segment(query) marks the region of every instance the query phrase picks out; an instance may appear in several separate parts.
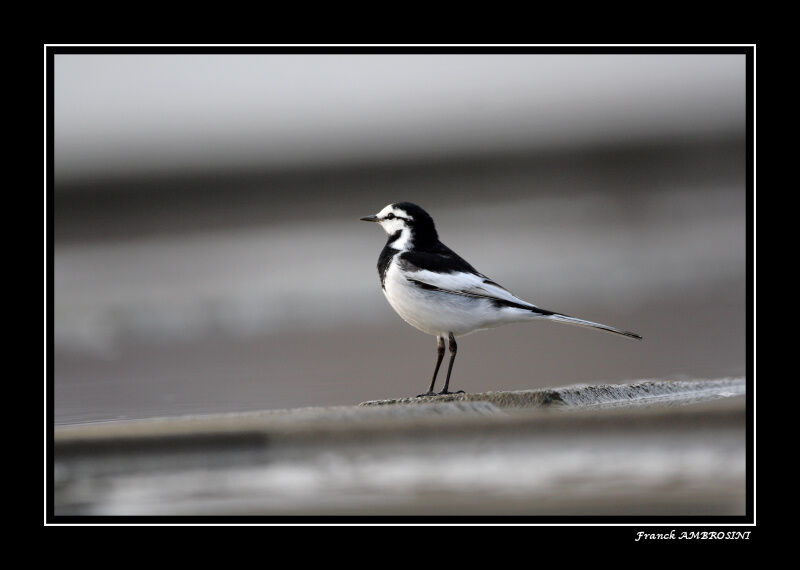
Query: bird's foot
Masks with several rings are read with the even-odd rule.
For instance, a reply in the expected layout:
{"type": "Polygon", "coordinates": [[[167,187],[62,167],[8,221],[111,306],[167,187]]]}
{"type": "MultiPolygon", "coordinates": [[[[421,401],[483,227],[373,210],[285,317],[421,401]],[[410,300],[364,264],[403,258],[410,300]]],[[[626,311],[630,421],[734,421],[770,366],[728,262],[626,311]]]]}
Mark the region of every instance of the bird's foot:
{"type": "Polygon", "coordinates": [[[423,397],[437,396],[441,395],[460,394],[465,393],[465,391],[461,390],[454,392],[449,391],[445,390],[440,391],[442,392],[438,392],[431,391],[421,394],[417,395],[418,398],[423,397]]]}

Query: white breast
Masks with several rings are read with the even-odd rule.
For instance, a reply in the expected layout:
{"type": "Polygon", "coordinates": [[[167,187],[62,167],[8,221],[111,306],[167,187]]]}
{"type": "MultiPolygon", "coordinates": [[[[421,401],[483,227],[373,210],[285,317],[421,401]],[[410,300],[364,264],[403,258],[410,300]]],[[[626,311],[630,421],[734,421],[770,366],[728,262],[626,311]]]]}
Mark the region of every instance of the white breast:
{"type": "Polygon", "coordinates": [[[445,293],[416,286],[407,279],[397,263],[396,255],[389,264],[384,283],[384,293],[389,303],[404,320],[416,328],[431,335],[444,336],[451,332],[458,336],[463,335],[479,330],[530,318],[529,314],[516,310],[497,309],[486,299],[445,293]]]}

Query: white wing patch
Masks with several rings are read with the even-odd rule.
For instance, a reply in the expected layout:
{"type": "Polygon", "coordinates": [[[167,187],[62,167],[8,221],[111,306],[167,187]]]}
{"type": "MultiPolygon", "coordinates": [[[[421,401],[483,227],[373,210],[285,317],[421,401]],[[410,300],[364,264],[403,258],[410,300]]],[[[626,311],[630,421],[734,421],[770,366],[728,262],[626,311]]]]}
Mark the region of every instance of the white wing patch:
{"type": "Polygon", "coordinates": [[[406,279],[417,281],[436,288],[456,294],[492,298],[535,308],[534,305],[517,297],[507,290],[483,276],[470,273],[459,272],[455,273],[441,273],[424,270],[405,273],[406,279]]]}

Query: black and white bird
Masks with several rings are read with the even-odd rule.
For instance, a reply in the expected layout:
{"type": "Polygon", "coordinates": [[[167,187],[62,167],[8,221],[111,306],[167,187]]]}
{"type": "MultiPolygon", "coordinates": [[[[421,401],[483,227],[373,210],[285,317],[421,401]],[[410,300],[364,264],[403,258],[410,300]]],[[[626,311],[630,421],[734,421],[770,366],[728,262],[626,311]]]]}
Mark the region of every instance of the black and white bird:
{"type": "Polygon", "coordinates": [[[543,319],[588,327],[611,332],[635,339],[641,339],[641,335],[543,309],[521,299],[481,273],[440,241],[432,217],[418,205],[408,202],[389,204],[375,215],[359,218],[364,221],[379,223],[389,236],[385,246],[380,254],[377,266],[382,289],[390,305],[408,323],[421,331],[435,336],[437,340],[437,359],[429,390],[423,396],[435,395],[434,385],[445,351],[445,338],[451,354],[444,389],[438,394],[447,394],[454,361],[457,351],[456,337],[509,323],[543,319]]]}

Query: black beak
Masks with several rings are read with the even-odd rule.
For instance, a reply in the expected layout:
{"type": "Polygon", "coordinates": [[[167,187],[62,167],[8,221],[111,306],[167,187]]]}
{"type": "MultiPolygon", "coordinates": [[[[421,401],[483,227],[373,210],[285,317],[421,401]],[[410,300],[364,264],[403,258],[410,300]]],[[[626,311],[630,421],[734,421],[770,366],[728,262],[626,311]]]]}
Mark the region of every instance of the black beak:
{"type": "Polygon", "coordinates": [[[360,218],[360,220],[370,222],[377,222],[379,218],[375,215],[370,215],[372,216],[368,216],[360,218]]]}

